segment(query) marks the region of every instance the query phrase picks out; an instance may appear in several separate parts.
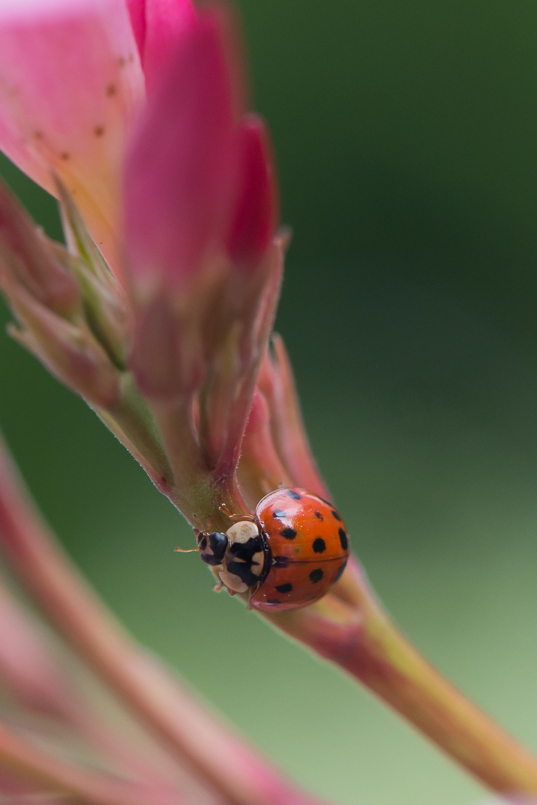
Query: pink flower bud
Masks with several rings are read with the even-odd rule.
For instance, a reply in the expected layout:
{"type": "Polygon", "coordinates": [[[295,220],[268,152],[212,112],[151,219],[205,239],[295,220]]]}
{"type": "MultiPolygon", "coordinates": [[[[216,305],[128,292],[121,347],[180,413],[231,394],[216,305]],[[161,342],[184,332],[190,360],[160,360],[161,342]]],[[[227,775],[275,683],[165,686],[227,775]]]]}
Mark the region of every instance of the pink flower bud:
{"type": "Polygon", "coordinates": [[[31,351],[41,359],[53,374],[94,404],[107,408],[115,404],[120,396],[119,374],[108,353],[99,342],[85,320],[81,293],[72,272],[68,254],[63,247],[48,240],[35,226],[29,217],[5,187],[0,184],[0,288],[5,294],[22,327],[12,330],[12,334],[31,351]]]}
{"type": "Polygon", "coordinates": [[[131,18],[131,22],[138,47],[146,81],[150,92],[154,80],[173,51],[186,26],[192,25],[195,11],[191,0],[128,0],[127,4],[131,18]]]}
{"type": "Polygon", "coordinates": [[[138,289],[163,282],[174,289],[182,288],[199,273],[201,267],[218,248],[227,226],[235,189],[236,149],[237,90],[232,81],[232,62],[221,13],[207,8],[192,19],[161,75],[134,136],[125,166],[125,241],[129,267],[138,289]]]}
{"type": "Polygon", "coordinates": [[[1,286],[9,300],[14,312],[22,325],[22,329],[11,327],[9,332],[45,365],[49,371],[63,383],[82,396],[91,405],[106,409],[113,408],[121,399],[120,374],[102,347],[83,323],[72,324],[41,305],[26,292],[24,288],[10,285],[9,281],[1,286]]]}
{"type": "Polygon", "coordinates": [[[189,349],[181,349],[181,336],[185,336],[184,329],[165,298],[160,297],[154,299],[140,311],[136,321],[130,366],[136,377],[138,388],[151,400],[167,404],[195,388],[200,383],[199,368],[202,359],[199,350],[201,344],[191,344],[189,349]]]}
{"type": "Polygon", "coordinates": [[[238,193],[235,210],[227,240],[227,247],[230,258],[235,264],[250,267],[259,264],[266,252],[273,236],[277,218],[277,194],[274,169],[267,127],[262,119],[254,115],[247,115],[241,122],[238,129],[239,167],[238,193]]]}
{"type": "MultiPolygon", "coordinates": [[[[11,270],[17,275],[17,279],[40,303],[62,315],[68,316],[79,312],[81,308],[81,300],[77,283],[74,278],[55,257],[45,238],[13,196],[1,182],[0,184],[0,263],[10,262],[11,270]]],[[[0,277],[3,271],[0,264],[0,277]]]]}

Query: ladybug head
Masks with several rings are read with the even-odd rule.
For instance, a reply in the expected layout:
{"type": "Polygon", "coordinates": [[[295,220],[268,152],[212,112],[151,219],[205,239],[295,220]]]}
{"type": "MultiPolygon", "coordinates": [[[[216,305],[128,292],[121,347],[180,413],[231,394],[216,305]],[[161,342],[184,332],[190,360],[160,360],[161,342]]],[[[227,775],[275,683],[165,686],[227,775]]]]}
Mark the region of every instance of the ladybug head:
{"type": "Polygon", "coordinates": [[[197,542],[202,561],[211,566],[217,566],[222,564],[228,545],[228,538],[226,534],[219,532],[200,532],[197,538],[197,542]]]}

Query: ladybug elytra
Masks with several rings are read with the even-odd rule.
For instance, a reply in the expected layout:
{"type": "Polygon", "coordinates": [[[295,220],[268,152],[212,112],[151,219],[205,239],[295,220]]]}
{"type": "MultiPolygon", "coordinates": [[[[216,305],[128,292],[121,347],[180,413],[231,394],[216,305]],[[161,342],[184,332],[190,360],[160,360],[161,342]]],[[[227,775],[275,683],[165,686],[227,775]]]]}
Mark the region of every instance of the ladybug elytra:
{"type": "Polygon", "coordinates": [[[302,607],[319,600],[342,575],[349,556],[349,540],[342,518],[332,505],[315,495],[302,489],[281,488],[270,493],[258,503],[254,516],[239,515],[225,534],[220,532],[200,532],[197,537],[198,546],[202,560],[210,565],[220,584],[227,588],[230,593],[249,593],[249,606],[259,610],[280,611],[302,607]]]}

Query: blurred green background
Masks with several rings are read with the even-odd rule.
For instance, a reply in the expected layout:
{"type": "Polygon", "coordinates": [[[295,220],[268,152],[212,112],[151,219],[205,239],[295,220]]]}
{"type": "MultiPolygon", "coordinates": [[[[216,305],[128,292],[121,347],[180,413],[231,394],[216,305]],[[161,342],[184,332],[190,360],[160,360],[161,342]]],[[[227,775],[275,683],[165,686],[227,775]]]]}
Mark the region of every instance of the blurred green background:
{"type": "MultiPolygon", "coordinates": [[[[530,1],[471,0],[437,3],[424,0],[378,0],[374,3],[241,0],[241,7],[253,70],[256,108],[270,121],[281,175],[283,220],[295,228],[278,324],[292,354],[314,451],[352,534],[355,548],[384,602],[421,650],[476,701],[537,750],[537,22],[537,7],[530,1]]],[[[0,338],[0,424],[43,511],[94,585],[140,640],[161,654],[301,784],[337,802],[360,805],[471,805],[486,797],[480,788],[383,707],[339,673],[278,636],[234,600],[211,594],[211,578],[196,557],[173,554],[173,546],[191,544],[188,528],[90,412],[7,337],[0,338]]],[[[4,161],[1,171],[50,233],[59,233],[54,204],[4,161]]]]}

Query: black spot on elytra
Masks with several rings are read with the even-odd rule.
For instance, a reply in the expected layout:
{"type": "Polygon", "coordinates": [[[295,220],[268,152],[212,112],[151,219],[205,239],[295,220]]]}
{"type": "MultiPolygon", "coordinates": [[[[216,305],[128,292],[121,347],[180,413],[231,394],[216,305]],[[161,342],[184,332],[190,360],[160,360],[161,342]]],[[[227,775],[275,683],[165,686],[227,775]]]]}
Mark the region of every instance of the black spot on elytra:
{"type": "Polygon", "coordinates": [[[266,604],[277,605],[281,604],[281,600],[279,599],[268,599],[266,604]]]}
{"type": "Polygon", "coordinates": [[[275,509],[273,512],[273,518],[276,519],[280,519],[286,517],[286,512],[283,510],[279,509],[275,509]]]}
{"type": "Polygon", "coordinates": [[[322,569],[319,568],[314,570],[308,575],[312,583],[316,583],[323,579],[324,574],[322,569]]]}
{"type": "Polygon", "coordinates": [[[277,567],[287,567],[289,563],[288,557],[284,556],[274,556],[273,559],[273,565],[277,567]]]}
{"type": "Polygon", "coordinates": [[[314,540],[314,541],[312,546],[315,553],[323,553],[326,549],[326,545],[325,540],[319,537],[314,540]]]}
{"type": "Polygon", "coordinates": [[[348,538],[346,533],[343,528],[340,528],[338,533],[343,550],[347,550],[348,548],[348,538]]]}
{"type": "Polygon", "coordinates": [[[297,501],[302,499],[301,495],[294,490],[288,490],[288,493],[287,491],[288,496],[297,501]]]}
{"type": "Polygon", "coordinates": [[[284,538],[288,540],[292,540],[296,537],[297,533],[296,530],[290,527],[287,527],[280,531],[280,535],[284,537],[284,538]]]}
{"type": "Polygon", "coordinates": [[[339,514],[336,510],[332,510],[332,514],[335,519],[341,522],[341,518],[339,514]]]}
{"type": "Polygon", "coordinates": [[[340,567],[334,581],[335,584],[340,579],[345,569],[347,564],[347,559],[340,567]]]}
{"type": "Polygon", "coordinates": [[[291,583],[285,583],[276,587],[276,590],[281,593],[287,593],[292,591],[293,587],[291,583]]]}
{"type": "Polygon", "coordinates": [[[315,515],[319,520],[324,521],[323,515],[319,512],[317,511],[316,510],[315,515]]]}

